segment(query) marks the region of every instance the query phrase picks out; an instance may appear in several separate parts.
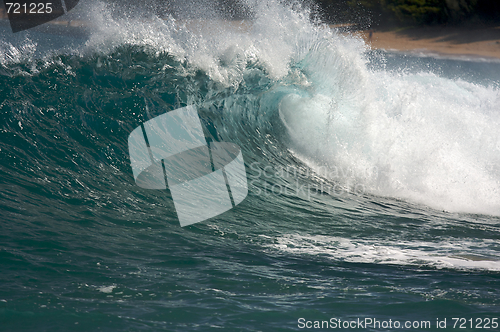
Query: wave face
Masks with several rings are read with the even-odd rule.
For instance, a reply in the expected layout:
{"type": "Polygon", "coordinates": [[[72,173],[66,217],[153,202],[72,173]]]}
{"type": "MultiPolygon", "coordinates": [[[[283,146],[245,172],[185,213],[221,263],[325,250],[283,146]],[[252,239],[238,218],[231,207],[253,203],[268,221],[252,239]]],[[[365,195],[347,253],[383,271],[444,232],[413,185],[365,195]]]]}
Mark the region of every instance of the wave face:
{"type": "Polygon", "coordinates": [[[20,322],[26,322],[26,330],[96,330],[175,330],[183,326],[191,330],[294,330],[300,317],[315,319],[373,317],[405,320],[468,316],[487,317],[499,312],[500,140],[500,67],[499,63],[423,58],[369,51],[361,39],[336,33],[320,22],[310,22],[310,11],[296,3],[286,5],[272,1],[241,3],[253,19],[240,22],[223,20],[215,5],[196,5],[203,18],[163,19],[136,8],[124,15],[117,6],[81,1],[78,7],[91,22],[87,38],[30,31],[12,35],[5,29],[0,40],[0,250],[2,261],[0,315],[7,329],[19,331],[20,322]],[[186,105],[196,105],[208,139],[236,143],[242,148],[249,185],[249,196],[238,206],[216,218],[181,229],[169,190],[144,190],[134,184],[126,140],[133,129],[153,117],[186,105]]]}

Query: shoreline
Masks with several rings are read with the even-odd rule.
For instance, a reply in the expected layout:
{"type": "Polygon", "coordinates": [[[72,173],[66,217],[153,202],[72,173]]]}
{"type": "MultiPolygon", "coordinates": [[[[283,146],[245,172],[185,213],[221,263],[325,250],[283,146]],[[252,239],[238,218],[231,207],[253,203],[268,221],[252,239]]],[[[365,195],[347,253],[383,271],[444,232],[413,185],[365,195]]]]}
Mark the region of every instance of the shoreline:
{"type": "Polygon", "coordinates": [[[500,61],[500,26],[484,28],[441,27],[424,27],[400,29],[391,31],[375,30],[354,31],[352,35],[357,36],[363,39],[371,49],[378,49],[393,52],[397,52],[436,57],[456,58],[479,59],[500,61]],[[373,33],[370,39],[370,31],[373,33]]]}
{"type": "MultiPolygon", "coordinates": [[[[378,29],[366,30],[357,30],[357,24],[340,24],[336,25],[330,24],[329,27],[342,34],[348,34],[363,39],[371,50],[382,50],[390,52],[402,53],[441,58],[448,58],[493,61],[500,61],[500,25],[488,27],[481,26],[463,27],[437,26],[412,27],[389,30],[378,29]]],[[[60,34],[84,35],[88,33],[89,24],[85,21],[75,20],[54,20],[35,28],[39,31],[60,34]]],[[[246,20],[226,21],[236,29],[248,28],[246,20]]],[[[8,19],[0,9],[0,23],[8,26],[8,19]]],[[[196,29],[199,22],[191,27],[196,29]]]]}

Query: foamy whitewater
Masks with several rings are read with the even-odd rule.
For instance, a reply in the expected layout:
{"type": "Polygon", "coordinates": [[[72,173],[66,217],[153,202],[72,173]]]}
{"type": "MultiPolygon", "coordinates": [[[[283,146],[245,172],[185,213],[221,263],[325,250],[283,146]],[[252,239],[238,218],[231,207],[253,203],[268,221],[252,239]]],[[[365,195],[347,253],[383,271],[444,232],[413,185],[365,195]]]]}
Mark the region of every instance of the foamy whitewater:
{"type": "Polygon", "coordinates": [[[427,205],[439,210],[500,215],[500,137],[498,133],[500,122],[500,94],[498,86],[484,86],[459,79],[454,80],[442,78],[431,72],[406,73],[367,69],[367,46],[358,38],[340,35],[323,25],[310,24],[307,11],[295,12],[274,2],[257,2],[250,5],[257,16],[252,23],[229,24],[222,21],[199,23],[153,18],[146,23],[128,19],[116,20],[103,8],[104,4],[92,6],[92,16],[99,31],[94,33],[83,50],[93,52],[97,50],[107,52],[124,43],[152,47],[158,52],[167,52],[179,60],[188,62],[190,70],[202,70],[216,83],[237,89],[252,66],[259,65],[277,84],[272,88],[280,91],[281,101],[262,106],[268,113],[278,109],[280,116],[290,135],[288,148],[312,168],[348,186],[362,185],[369,194],[399,198],[427,205]],[[204,29],[188,29],[186,25],[203,24],[204,29]]]}
{"type": "Polygon", "coordinates": [[[35,29],[13,35],[4,21],[0,27],[0,252],[2,263],[0,317],[9,331],[41,331],[100,330],[279,331],[299,330],[298,318],[315,319],[373,317],[384,320],[432,320],[434,330],[436,319],[456,317],[491,319],[498,316],[500,301],[500,64],[495,62],[424,57],[373,51],[355,35],[341,34],[320,21],[301,3],[284,4],[278,1],[241,1],[249,16],[243,20],[228,21],[214,2],[176,3],[176,16],[157,16],[149,5],[137,6],[82,0],[69,16],[86,22],[85,34],[35,29]],[[134,184],[126,140],[133,129],[153,117],[187,105],[196,106],[208,139],[239,144],[246,164],[249,196],[232,210],[204,222],[181,229],[169,190],[145,190],[134,184]]]}

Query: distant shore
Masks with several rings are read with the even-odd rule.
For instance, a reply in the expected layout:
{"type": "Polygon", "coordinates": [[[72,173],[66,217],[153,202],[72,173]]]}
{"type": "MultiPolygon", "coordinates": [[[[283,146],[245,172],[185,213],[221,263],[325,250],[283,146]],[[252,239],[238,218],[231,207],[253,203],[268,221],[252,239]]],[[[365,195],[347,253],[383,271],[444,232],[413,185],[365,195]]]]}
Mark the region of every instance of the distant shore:
{"type": "Polygon", "coordinates": [[[409,28],[389,31],[377,30],[371,30],[372,34],[370,39],[370,30],[366,31],[359,31],[352,33],[362,37],[372,49],[382,49],[390,51],[397,51],[411,53],[416,53],[434,55],[480,58],[489,58],[500,59],[500,25],[496,27],[482,27],[474,28],[452,27],[429,27],[409,28]]]}
{"type": "MultiPolygon", "coordinates": [[[[383,30],[379,29],[355,31],[351,33],[364,39],[372,49],[379,49],[409,53],[427,54],[433,56],[447,56],[477,58],[487,58],[500,60],[500,25],[489,27],[467,27],[431,26],[407,28],[402,28],[391,30],[383,30]]],[[[42,26],[47,30],[60,30],[65,28],[73,33],[82,32],[88,26],[86,22],[76,20],[72,21],[56,20],[42,26]]],[[[247,21],[229,21],[231,26],[245,30],[248,26],[247,21]]],[[[348,31],[357,25],[345,24],[347,25],[330,25],[331,28],[336,28],[340,31],[348,31]]],[[[0,8],[0,22],[7,24],[7,15],[0,8]]],[[[194,20],[194,28],[201,23],[194,20]]]]}

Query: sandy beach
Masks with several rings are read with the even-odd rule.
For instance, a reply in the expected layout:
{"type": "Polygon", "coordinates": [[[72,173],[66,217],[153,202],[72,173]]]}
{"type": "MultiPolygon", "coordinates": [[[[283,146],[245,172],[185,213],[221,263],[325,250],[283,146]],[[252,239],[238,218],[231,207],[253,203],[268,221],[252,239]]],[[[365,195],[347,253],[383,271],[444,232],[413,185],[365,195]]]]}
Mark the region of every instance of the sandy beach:
{"type": "Polygon", "coordinates": [[[360,31],[353,33],[361,35],[373,49],[396,50],[394,51],[426,53],[434,55],[438,54],[445,56],[462,56],[500,59],[500,25],[496,27],[469,28],[455,27],[430,27],[410,28],[388,31],[376,30],[372,30],[372,37],[370,38],[370,31],[360,31]]]}
{"type": "MultiPolygon", "coordinates": [[[[354,34],[361,36],[371,48],[412,53],[416,53],[434,55],[475,57],[500,59],[500,24],[492,27],[458,27],[442,26],[403,28],[396,28],[392,30],[381,30],[377,29],[351,32],[354,34]]],[[[88,25],[84,22],[76,21],[54,20],[45,26],[84,27],[88,25]]],[[[240,29],[245,29],[247,25],[245,21],[229,21],[231,26],[240,29]]],[[[344,24],[340,25],[330,25],[331,28],[346,28],[355,27],[355,24],[344,24]]],[[[7,21],[7,15],[0,7],[0,20],[7,21]]],[[[199,26],[201,22],[196,22],[195,26],[199,26]]]]}

